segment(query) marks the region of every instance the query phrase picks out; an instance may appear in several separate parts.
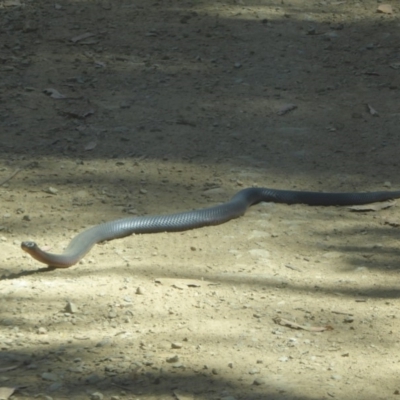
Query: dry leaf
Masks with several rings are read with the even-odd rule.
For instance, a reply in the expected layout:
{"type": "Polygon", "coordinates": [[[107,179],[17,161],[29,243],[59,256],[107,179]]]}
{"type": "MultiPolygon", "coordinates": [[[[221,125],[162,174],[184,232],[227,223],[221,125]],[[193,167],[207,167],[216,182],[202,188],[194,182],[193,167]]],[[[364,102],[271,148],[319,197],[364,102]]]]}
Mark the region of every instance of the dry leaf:
{"type": "Polygon", "coordinates": [[[47,88],[42,91],[47,95],[55,99],[64,99],[67,97],[56,90],[52,88],[47,88]]]}
{"type": "Polygon", "coordinates": [[[72,41],[70,42],[76,43],[82,40],[95,36],[94,34],[90,33],[86,33],[79,35],[69,40],[72,41]]]}
{"type": "Polygon", "coordinates": [[[367,104],[368,109],[370,114],[373,116],[379,116],[379,113],[369,104],[367,104]]]}
{"type": "Polygon", "coordinates": [[[279,109],[277,113],[279,115],[284,115],[291,111],[295,110],[297,107],[297,105],[289,103],[290,104],[286,104],[279,109]]]}
{"type": "Polygon", "coordinates": [[[84,148],[85,151],[90,151],[94,149],[97,145],[97,142],[96,141],[92,141],[88,143],[87,143],[84,148]]]}
{"type": "Polygon", "coordinates": [[[370,204],[350,206],[349,209],[352,211],[360,212],[361,211],[378,211],[389,208],[395,205],[397,201],[391,200],[383,202],[370,204]]]}
{"type": "Polygon", "coordinates": [[[378,13],[391,14],[393,13],[393,10],[391,5],[389,4],[382,4],[378,6],[377,11],[378,13]]]}

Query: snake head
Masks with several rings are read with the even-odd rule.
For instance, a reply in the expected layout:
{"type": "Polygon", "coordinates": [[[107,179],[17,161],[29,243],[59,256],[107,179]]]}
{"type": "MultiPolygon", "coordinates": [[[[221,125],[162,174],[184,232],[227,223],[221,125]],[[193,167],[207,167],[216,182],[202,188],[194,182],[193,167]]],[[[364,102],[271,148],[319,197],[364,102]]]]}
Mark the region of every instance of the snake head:
{"type": "Polygon", "coordinates": [[[33,250],[37,249],[38,247],[36,243],[31,241],[24,241],[26,242],[22,242],[21,245],[22,250],[23,250],[29,253],[33,250]]]}

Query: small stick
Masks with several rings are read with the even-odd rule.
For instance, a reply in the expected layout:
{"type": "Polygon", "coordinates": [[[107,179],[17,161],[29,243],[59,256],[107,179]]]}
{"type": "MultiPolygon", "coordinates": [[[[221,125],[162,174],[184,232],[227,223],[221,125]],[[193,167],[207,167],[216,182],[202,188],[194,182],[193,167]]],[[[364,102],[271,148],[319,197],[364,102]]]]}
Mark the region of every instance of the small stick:
{"type": "Polygon", "coordinates": [[[26,166],[16,168],[10,176],[1,181],[0,182],[0,186],[4,185],[6,183],[12,179],[14,177],[21,171],[29,166],[34,164],[34,162],[31,162],[25,165],[26,166]]]}
{"type": "Polygon", "coordinates": [[[22,168],[17,168],[9,177],[1,181],[0,182],[0,186],[4,185],[6,183],[10,180],[22,170],[22,168]]]}
{"type": "Polygon", "coordinates": [[[285,268],[286,267],[293,270],[300,272],[302,271],[298,268],[293,266],[292,266],[289,264],[285,264],[285,268]]]}

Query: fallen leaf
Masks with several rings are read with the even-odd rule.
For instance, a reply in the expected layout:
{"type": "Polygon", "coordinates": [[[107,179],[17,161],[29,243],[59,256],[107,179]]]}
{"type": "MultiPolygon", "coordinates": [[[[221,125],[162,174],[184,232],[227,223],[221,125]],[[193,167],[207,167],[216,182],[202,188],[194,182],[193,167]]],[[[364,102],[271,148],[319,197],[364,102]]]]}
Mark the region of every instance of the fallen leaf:
{"type": "Polygon", "coordinates": [[[395,205],[397,201],[391,200],[383,202],[370,204],[350,206],[349,209],[352,211],[358,212],[363,211],[378,211],[389,208],[395,205]]]}
{"type": "Polygon", "coordinates": [[[87,143],[84,148],[85,151],[90,151],[94,149],[97,145],[97,142],[96,141],[92,141],[88,143],[87,143]]]}
{"type": "Polygon", "coordinates": [[[393,13],[393,10],[391,5],[389,4],[382,4],[378,6],[377,11],[378,13],[391,14],[393,13]]]}
{"type": "Polygon", "coordinates": [[[367,104],[368,109],[370,114],[373,116],[379,116],[379,113],[369,104],[367,104]]]}
{"type": "Polygon", "coordinates": [[[70,39],[71,42],[76,43],[82,40],[95,36],[94,34],[90,33],[86,33],[76,36],[75,37],[70,39]]]}
{"type": "Polygon", "coordinates": [[[279,115],[284,115],[291,111],[295,110],[297,107],[297,105],[289,103],[290,104],[286,104],[279,109],[277,113],[279,115]]]}
{"type": "Polygon", "coordinates": [[[55,99],[64,99],[67,97],[56,90],[52,88],[46,88],[48,89],[44,89],[43,92],[44,93],[49,96],[55,99]]]}

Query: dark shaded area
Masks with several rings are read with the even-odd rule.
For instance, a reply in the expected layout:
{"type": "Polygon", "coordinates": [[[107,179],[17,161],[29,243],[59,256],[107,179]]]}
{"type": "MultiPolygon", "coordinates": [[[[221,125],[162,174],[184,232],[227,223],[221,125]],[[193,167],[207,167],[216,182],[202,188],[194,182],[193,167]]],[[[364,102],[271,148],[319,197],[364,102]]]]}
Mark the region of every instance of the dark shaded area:
{"type": "Polygon", "coordinates": [[[185,5],[161,3],[149,8],[147,3],[122,3],[105,8],[100,4],[63,3],[61,10],[55,10],[44,1],[41,5],[23,9],[6,8],[1,11],[4,24],[3,66],[9,68],[3,87],[3,95],[12,94],[7,100],[2,116],[3,156],[58,157],[86,160],[95,159],[136,159],[142,157],[179,160],[198,163],[227,161],[237,163],[236,158],[246,156],[265,161],[262,167],[272,177],[277,169],[290,174],[300,170],[303,175],[318,177],[326,171],[362,173],[366,154],[370,163],[381,166],[380,178],[391,177],[388,169],[396,165],[397,142],[395,108],[398,73],[389,66],[398,58],[396,47],[390,48],[397,22],[384,19],[381,26],[391,37],[371,46],[365,39],[374,27],[367,22],[356,25],[343,22],[349,16],[334,7],[323,10],[316,4],[305,9],[267,2],[258,4],[261,8],[251,21],[241,9],[231,17],[207,13],[208,3],[185,5]],[[376,103],[385,105],[386,119],[370,119],[363,104],[373,96],[376,103]],[[85,16],[87,30],[92,28],[94,36],[86,40],[70,41],[83,32],[74,23],[75,13],[85,16]],[[289,100],[299,104],[289,121],[276,115],[276,109],[289,100]],[[41,90],[54,86],[70,98],[58,101],[45,96],[41,90]],[[318,13],[340,13],[337,23],[320,23],[318,13]],[[352,102],[361,88],[380,88],[359,101],[359,105],[352,102]],[[316,155],[311,149],[320,144],[323,139],[325,152],[316,155]],[[85,151],[85,146],[95,139],[97,146],[93,151],[85,151]],[[38,61],[45,57],[49,61],[44,72],[38,61]],[[333,119],[320,123],[334,110],[333,119]],[[296,167],[290,166],[297,151],[296,167]],[[113,26],[113,19],[124,23],[113,26]],[[82,117],[92,109],[95,114],[82,117]],[[19,30],[15,21],[22,21],[19,30]]]}

